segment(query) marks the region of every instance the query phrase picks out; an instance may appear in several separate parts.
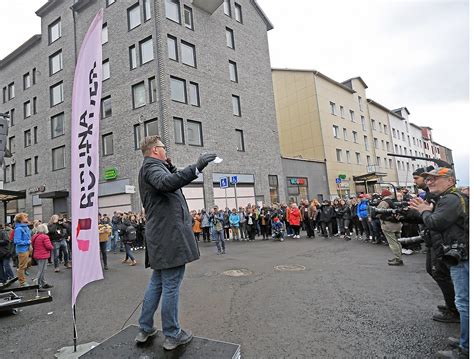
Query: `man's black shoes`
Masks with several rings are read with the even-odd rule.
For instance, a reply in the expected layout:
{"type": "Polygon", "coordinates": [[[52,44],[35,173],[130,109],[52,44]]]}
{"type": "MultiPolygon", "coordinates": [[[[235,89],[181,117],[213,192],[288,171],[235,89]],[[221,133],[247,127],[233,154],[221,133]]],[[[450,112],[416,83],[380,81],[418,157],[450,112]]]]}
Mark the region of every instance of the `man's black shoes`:
{"type": "Polygon", "coordinates": [[[136,336],[135,341],[138,343],[145,343],[148,339],[149,338],[155,335],[158,331],[158,329],[154,327],[151,332],[146,332],[142,329],[141,328],[136,336]]]}
{"type": "Polygon", "coordinates": [[[184,345],[188,343],[193,339],[193,335],[190,330],[186,330],[181,329],[181,330],[177,337],[175,338],[166,336],[163,344],[163,348],[168,351],[176,349],[179,346],[184,345]]]}
{"type": "Polygon", "coordinates": [[[454,311],[445,311],[447,312],[442,312],[439,314],[435,314],[432,319],[435,321],[446,323],[460,323],[459,313],[454,311]]]}

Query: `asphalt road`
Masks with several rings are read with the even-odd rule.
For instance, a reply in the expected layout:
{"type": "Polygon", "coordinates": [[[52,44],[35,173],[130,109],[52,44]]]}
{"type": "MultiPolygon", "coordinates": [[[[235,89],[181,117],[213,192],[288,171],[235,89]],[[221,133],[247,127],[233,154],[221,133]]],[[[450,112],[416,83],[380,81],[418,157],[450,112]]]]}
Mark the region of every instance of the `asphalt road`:
{"type": "MultiPolygon", "coordinates": [[[[288,239],[283,242],[264,241],[227,243],[227,255],[216,255],[214,245],[201,244],[201,259],[188,265],[181,291],[180,308],[181,326],[192,329],[194,335],[241,344],[242,358],[431,358],[436,351],[446,349],[445,338],[459,334],[459,325],[434,322],[431,318],[436,312],[436,305],[442,304],[442,295],[436,284],[424,271],[424,254],[404,256],[405,265],[401,267],[389,267],[386,260],[392,257],[388,246],[373,245],[354,240],[347,242],[341,239],[288,239]],[[274,268],[279,265],[291,265],[304,266],[304,271],[282,271],[274,268]],[[244,268],[248,275],[237,277],[227,276],[222,272],[244,268]]],[[[45,278],[53,285],[53,302],[24,308],[18,315],[0,316],[1,358],[52,358],[57,349],[72,345],[70,269],[55,274],[49,266],[45,278]]],[[[110,270],[105,272],[105,279],[88,285],[79,296],[77,310],[79,343],[104,340],[118,331],[141,300],[150,274],[143,266],[143,252],[136,252],[140,264],[133,268],[121,263],[122,254],[109,254],[110,270]]],[[[132,317],[128,324],[137,324],[140,309],[132,317]]],[[[158,311],[155,324],[161,326],[158,311]]],[[[37,272],[33,268],[31,278],[37,272]]]]}

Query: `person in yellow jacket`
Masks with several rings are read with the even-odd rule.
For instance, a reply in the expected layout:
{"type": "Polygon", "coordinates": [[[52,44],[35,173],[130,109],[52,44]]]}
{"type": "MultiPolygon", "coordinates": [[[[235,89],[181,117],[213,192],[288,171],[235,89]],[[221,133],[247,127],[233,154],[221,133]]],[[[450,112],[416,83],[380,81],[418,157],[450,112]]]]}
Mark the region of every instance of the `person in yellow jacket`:
{"type": "Polygon", "coordinates": [[[104,270],[108,270],[107,261],[107,251],[106,253],[107,242],[111,234],[112,230],[111,226],[108,224],[104,224],[100,223],[98,227],[99,231],[99,237],[100,251],[102,255],[103,264],[103,268],[104,270]]]}

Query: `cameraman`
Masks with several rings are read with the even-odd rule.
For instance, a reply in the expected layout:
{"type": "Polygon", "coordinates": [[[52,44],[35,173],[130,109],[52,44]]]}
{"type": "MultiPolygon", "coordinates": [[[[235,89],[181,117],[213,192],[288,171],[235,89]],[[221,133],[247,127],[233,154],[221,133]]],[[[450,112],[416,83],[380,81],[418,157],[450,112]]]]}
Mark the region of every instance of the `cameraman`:
{"type": "MultiPolygon", "coordinates": [[[[382,231],[387,240],[389,244],[390,249],[396,258],[388,260],[388,265],[395,266],[399,266],[403,265],[403,260],[401,259],[402,251],[402,247],[398,240],[401,236],[401,232],[402,224],[399,220],[400,217],[394,213],[388,214],[379,214],[376,216],[380,219],[382,231]]],[[[395,209],[393,201],[393,196],[392,192],[385,188],[381,193],[383,198],[377,207],[379,209],[395,209]]]]}
{"type": "Polygon", "coordinates": [[[432,253],[449,268],[455,291],[455,304],[461,318],[461,332],[459,346],[454,352],[438,352],[438,357],[468,357],[469,353],[469,278],[468,243],[469,239],[468,232],[468,197],[456,191],[454,174],[452,169],[442,167],[421,174],[425,179],[430,192],[434,197],[434,203],[429,203],[420,199],[413,199],[409,206],[420,213],[424,224],[429,231],[432,247],[432,253]]]}

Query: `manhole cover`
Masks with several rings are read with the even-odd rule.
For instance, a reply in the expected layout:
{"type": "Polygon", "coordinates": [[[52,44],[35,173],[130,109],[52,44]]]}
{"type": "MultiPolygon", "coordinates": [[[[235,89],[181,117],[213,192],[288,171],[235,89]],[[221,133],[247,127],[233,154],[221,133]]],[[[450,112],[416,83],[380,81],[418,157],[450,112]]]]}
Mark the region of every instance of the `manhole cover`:
{"type": "Polygon", "coordinates": [[[227,276],[237,277],[244,276],[248,276],[252,274],[252,272],[246,269],[234,269],[232,270],[228,270],[222,273],[223,274],[227,276]]]}
{"type": "Polygon", "coordinates": [[[299,265],[278,265],[274,267],[275,270],[280,271],[303,271],[306,269],[305,266],[299,265]]]}

